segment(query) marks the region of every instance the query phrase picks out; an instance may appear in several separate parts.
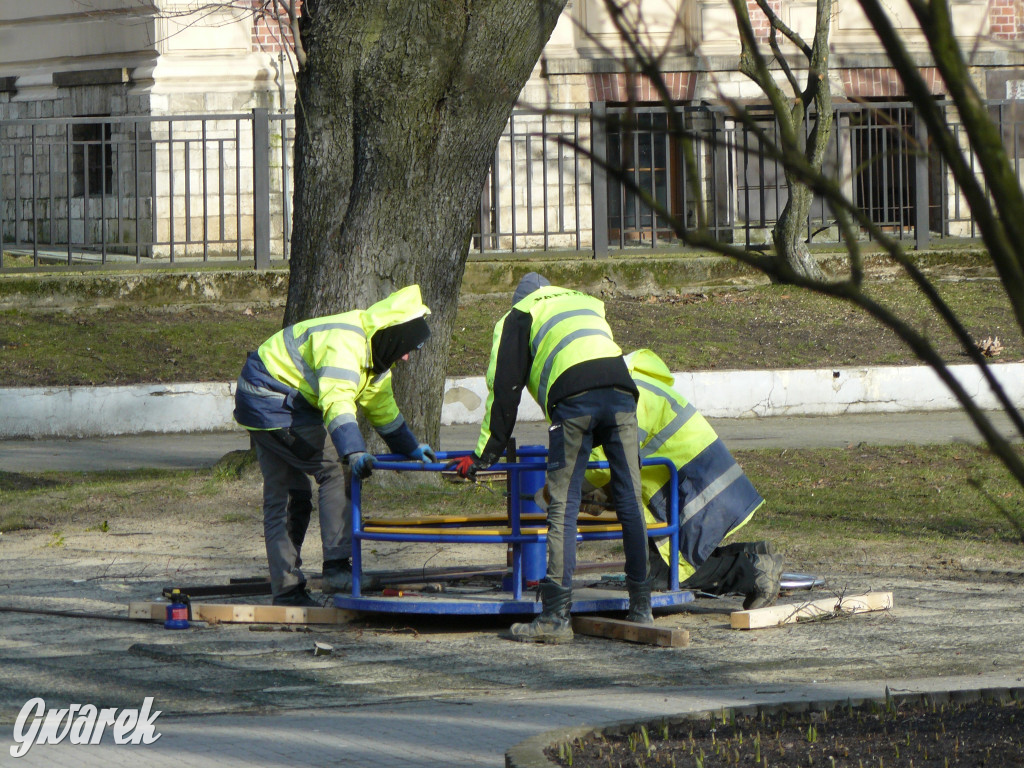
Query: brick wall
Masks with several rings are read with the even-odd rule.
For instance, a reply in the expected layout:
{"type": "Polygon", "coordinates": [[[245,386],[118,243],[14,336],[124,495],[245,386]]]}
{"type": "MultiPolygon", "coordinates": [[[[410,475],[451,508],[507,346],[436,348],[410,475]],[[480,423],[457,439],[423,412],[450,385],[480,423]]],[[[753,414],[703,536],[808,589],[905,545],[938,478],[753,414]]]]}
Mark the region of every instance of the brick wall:
{"type": "MultiPolygon", "coordinates": [[[[770,38],[770,24],[766,15],[763,13],[755,0],[747,0],[748,11],[755,36],[760,43],[767,44],[770,38]]],[[[777,16],[781,13],[782,0],[769,0],[768,5],[777,16]]]]}
{"type": "MultiPolygon", "coordinates": [[[[283,46],[286,51],[292,49],[292,35],[288,17],[286,10],[271,0],[249,0],[253,9],[252,42],[252,51],[263,52],[279,52],[283,46]]],[[[301,3],[299,9],[301,13],[301,3]]]]}
{"type": "MultiPolygon", "coordinates": [[[[625,74],[591,74],[586,76],[591,101],[618,102],[661,102],[661,97],[653,83],[645,77],[628,78],[625,74]]],[[[663,76],[671,98],[675,100],[691,100],[694,96],[697,78],[695,73],[685,72],[666,72],[663,76]]]]}
{"type": "MultiPolygon", "coordinates": [[[[841,69],[840,73],[847,97],[866,97],[903,98],[906,94],[903,83],[893,69],[883,68],[874,68],[870,69],[841,69]]],[[[932,94],[945,94],[945,87],[936,68],[921,68],[920,72],[929,88],[932,94]]]]}
{"type": "Polygon", "coordinates": [[[1022,38],[1022,15],[1021,0],[990,0],[988,9],[991,35],[994,39],[1013,40],[1022,38]]]}

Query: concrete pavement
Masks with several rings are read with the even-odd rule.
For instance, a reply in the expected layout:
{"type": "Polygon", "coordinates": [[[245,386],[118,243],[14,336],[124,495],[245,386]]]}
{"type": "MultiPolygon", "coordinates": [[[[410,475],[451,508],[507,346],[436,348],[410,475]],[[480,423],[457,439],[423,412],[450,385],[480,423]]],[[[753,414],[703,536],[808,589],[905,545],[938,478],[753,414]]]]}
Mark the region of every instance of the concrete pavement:
{"type": "Polygon", "coordinates": [[[9,740],[0,737],[0,765],[46,768],[59,764],[79,768],[177,768],[183,764],[192,768],[324,768],[343,765],[355,768],[493,768],[503,765],[505,753],[526,739],[550,731],[754,704],[841,701],[883,697],[887,689],[894,694],[1020,687],[1019,675],[971,676],[794,685],[707,687],[699,684],[683,687],[636,689],[622,687],[542,693],[516,698],[468,697],[463,699],[400,701],[376,705],[261,716],[236,715],[157,719],[154,728],[161,738],[149,745],[120,746],[105,738],[100,745],[46,744],[33,746],[24,757],[15,760],[8,755],[9,740]]]}

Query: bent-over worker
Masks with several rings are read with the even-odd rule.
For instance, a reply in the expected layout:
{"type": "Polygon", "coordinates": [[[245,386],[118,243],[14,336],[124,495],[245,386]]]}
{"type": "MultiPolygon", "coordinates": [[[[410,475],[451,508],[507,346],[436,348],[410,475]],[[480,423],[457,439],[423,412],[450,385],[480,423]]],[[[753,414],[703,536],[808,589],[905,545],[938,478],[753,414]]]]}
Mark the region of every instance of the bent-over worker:
{"type": "Polygon", "coordinates": [[[551,285],[547,279],[532,271],[521,279],[513,295],[513,308],[496,323],[486,380],[489,390],[476,452],[451,464],[466,479],[499,460],[513,431],[523,388],[527,388],[550,421],[547,479],[552,499],[547,511],[547,572],[539,587],[543,612],[531,623],[515,623],[511,629],[513,639],[536,642],[569,642],[573,637],[570,619],[573,577],[576,564],[576,534],[582,482],[590,451],[602,445],[611,465],[610,486],[622,532],[629,603],[628,620],[651,624],[651,588],[647,578],[647,543],[641,502],[636,412],[637,391],[605,317],[603,302],[584,293],[551,285]]]}
{"type": "Polygon", "coordinates": [[[311,475],[319,488],[319,520],[323,553],[323,593],[351,591],[351,511],[346,470],[365,480],[375,464],[357,424],[357,405],[392,452],[420,461],[437,460],[429,445],[418,442],[395,403],[390,367],[424,344],[430,334],[419,286],[411,284],[367,308],[303,321],[279,331],[248,356],[237,383],[235,420],[250,431],[263,476],[264,531],[274,605],[318,606],[308,592],[298,556],[311,509],[311,475]]]}
{"type": "MultiPolygon", "coordinates": [[[[673,387],[675,381],[666,364],[652,350],[640,349],[625,358],[639,392],[638,417],[641,459],[662,458],[670,460],[677,470],[679,529],[679,582],[686,588],[713,594],[744,594],[744,610],[771,605],[777,599],[782,571],[782,558],[768,542],[736,543],[719,547],[722,540],[742,527],[765,502],[705,417],[673,387]]],[[[647,523],[669,522],[670,469],[662,465],[644,465],[641,471],[643,498],[647,523]]],[[[650,540],[650,568],[654,587],[664,589],[669,584],[670,539],[650,540]]],[[[586,482],[599,488],[609,483],[608,470],[588,470],[586,482]]],[[[590,458],[595,461],[606,460],[599,448],[590,458]]]]}

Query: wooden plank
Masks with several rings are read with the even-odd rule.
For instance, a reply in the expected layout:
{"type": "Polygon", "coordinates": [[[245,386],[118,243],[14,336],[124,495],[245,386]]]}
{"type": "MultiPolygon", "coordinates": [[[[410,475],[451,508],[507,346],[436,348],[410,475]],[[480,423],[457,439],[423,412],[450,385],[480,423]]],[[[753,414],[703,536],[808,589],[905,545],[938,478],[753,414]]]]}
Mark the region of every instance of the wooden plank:
{"type": "Polygon", "coordinates": [[[677,628],[663,628],[652,625],[643,625],[628,621],[603,617],[573,616],[573,631],[580,634],[665,647],[685,647],[689,645],[689,631],[677,628]]]}
{"type": "Polygon", "coordinates": [[[193,620],[209,622],[230,623],[255,623],[255,606],[248,605],[191,603],[190,614],[193,620]]]}
{"type": "MultiPolygon", "coordinates": [[[[307,608],[282,606],[224,604],[191,603],[191,615],[194,621],[221,623],[323,624],[345,624],[357,616],[356,612],[330,607],[313,607],[307,608]]],[[[165,621],[167,603],[155,602],[151,603],[129,603],[129,617],[142,620],[165,621]]]]}
{"type": "Polygon", "coordinates": [[[851,614],[890,609],[893,605],[893,596],[891,592],[870,592],[865,594],[828,598],[807,602],[772,606],[758,609],[731,612],[731,625],[733,629],[753,629],[771,627],[839,614],[851,614]]]}
{"type": "Polygon", "coordinates": [[[129,618],[141,620],[158,620],[162,621],[166,620],[166,610],[168,603],[129,602],[129,618]]]}
{"type": "Polygon", "coordinates": [[[356,616],[355,612],[329,607],[304,607],[264,606],[255,606],[255,622],[260,623],[306,624],[341,624],[346,623],[356,616]]]}

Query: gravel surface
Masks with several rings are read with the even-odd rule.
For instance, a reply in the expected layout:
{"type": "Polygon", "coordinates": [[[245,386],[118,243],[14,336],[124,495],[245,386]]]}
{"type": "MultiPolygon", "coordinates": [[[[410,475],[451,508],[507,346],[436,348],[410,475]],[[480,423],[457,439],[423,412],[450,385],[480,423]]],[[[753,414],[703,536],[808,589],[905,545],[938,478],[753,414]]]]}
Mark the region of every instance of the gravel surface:
{"type": "MultiPolygon", "coordinates": [[[[196,527],[177,517],[150,520],[120,535],[95,530],[67,533],[58,541],[52,533],[28,530],[0,535],[0,608],[101,613],[111,620],[3,611],[0,623],[0,722],[11,722],[27,699],[42,695],[51,707],[79,700],[112,707],[135,706],[145,696],[154,696],[166,713],[261,712],[479,694],[513,696],[578,688],[692,684],[747,685],[758,691],[783,683],[1002,673],[1024,681],[1020,649],[1024,647],[1023,574],[916,567],[912,564],[843,562],[840,552],[835,563],[790,563],[788,567],[826,577],[824,589],[782,597],[790,602],[869,590],[894,592],[893,610],[755,631],[731,630],[728,613],[739,608],[739,599],[697,599],[685,612],[658,617],[658,626],[686,628],[692,634],[689,648],[666,649],[584,637],[565,647],[512,643],[499,636],[510,620],[452,619],[442,620],[362,619],[341,627],[295,628],[197,624],[185,631],[166,631],[161,624],[126,621],[129,601],[158,600],[164,585],[226,583],[232,578],[265,575],[261,531],[249,521],[196,527]],[[313,656],[315,640],[334,645],[333,655],[313,656]]],[[[502,560],[494,546],[378,545],[369,558],[369,570],[493,563],[502,560]]]]}

